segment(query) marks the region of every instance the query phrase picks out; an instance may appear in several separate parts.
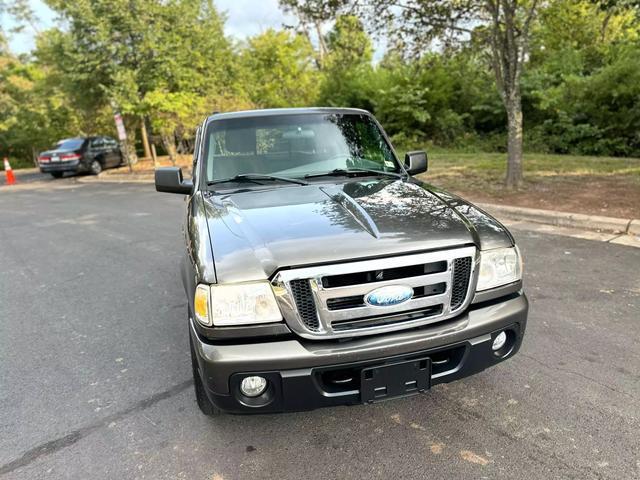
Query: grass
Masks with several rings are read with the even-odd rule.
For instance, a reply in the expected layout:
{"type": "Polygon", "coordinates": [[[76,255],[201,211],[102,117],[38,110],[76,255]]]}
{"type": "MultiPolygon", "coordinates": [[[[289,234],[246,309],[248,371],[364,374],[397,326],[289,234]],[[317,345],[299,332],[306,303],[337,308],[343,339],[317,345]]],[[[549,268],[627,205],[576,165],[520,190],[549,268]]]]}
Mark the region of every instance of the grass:
{"type": "MultiPolygon", "coordinates": [[[[526,153],[523,160],[525,183],[524,188],[528,182],[539,182],[547,178],[558,177],[621,176],[627,177],[631,181],[640,183],[640,159],[632,158],[581,156],[526,153]]],[[[461,153],[450,151],[436,151],[430,153],[430,170],[427,175],[430,181],[438,181],[450,185],[461,185],[467,188],[471,186],[492,189],[502,189],[506,170],[506,154],[494,153],[461,153]]]]}
{"type": "Polygon", "coordinates": [[[433,149],[429,153],[429,171],[421,176],[423,180],[468,197],[473,200],[584,213],[635,218],[640,217],[640,158],[603,157],[526,153],[523,160],[524,182],[519,190],[507,190],[504,185],[506,169],[506,153],[472,153],[433,149]]]}

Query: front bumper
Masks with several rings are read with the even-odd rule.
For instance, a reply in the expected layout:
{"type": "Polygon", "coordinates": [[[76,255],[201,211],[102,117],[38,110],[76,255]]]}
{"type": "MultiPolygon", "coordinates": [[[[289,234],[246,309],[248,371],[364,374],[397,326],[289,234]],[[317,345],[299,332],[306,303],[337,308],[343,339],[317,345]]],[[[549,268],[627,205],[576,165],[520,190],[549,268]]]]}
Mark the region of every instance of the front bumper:
{"type": "Polygon", "coordinates": [[[434,325],[418,329],[359,338],[348,341],[313,341],[298,339],[248,344],[216,345],[208,343],[198,335],[192,324],[190,330],[202,380],[209,399],[222,410],[235,413],[259,413],[306,410],[327,406],[361,403],[360,386],[360,372],[363,368],[429,357],[432,365],[431,385],[453,381],[477,373],[514,355],[520,347],[526,326],[528,303],[525,295],[521,293],[505,300],[470,309],[462,316],[434,325]],[[257,373],[269,380],[269,388],[262,398],[252,399],[243,396],[238,388],[243,377],[257,373]],[[509,347],[500,357],[491,350],[492,339],[502,330],[509,330],[512,336],[509,347]]]}

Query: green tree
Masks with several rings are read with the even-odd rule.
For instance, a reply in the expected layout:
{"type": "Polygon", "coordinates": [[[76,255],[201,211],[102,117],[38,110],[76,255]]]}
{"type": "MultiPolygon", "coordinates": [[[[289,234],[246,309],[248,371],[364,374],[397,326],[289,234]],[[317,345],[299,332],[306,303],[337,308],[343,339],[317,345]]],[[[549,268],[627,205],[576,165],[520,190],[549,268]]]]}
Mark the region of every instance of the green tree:
{"type": "MultiPolygon", "coordinates": [[[[79,0],[72,2],[60,0],[48,0],[48,4],[66,20],[71,41],[64,45],[65,72],[72,81],[93,92],[95,101],[103,105],[115,104],[127,117],[128,121],[141,127],[144,139],[146,127],[145,118],[155,116],[153,108],[158,102],[145,99],[149,93],[153,99],[160,92],[171,94],[184,93],[206,96],[228,84],[228,71],[232,70],[233,56],[229,43],[223,35],[223,22],[211,0],[173,0],[166,2],[158,0],[79,0]]],[[[177,101],[190,95],[173,95],[174,101],[168,103],[178,110],[185,108],[177,101]]],[[[175,139],[170,135],[163,135],[163,141],[173,144],[175,139]]],[[[180,115],[165,117],[163,112],[162,118],[179,118],[180,115]]]]}
{"type": "Polygon", "coordinates": [[[534,148],[564,153],[615,155],[639,154],[634,129],[637,125],[634,81],[636,74],[639,33],[638,10],[628,2],[607,2],[579,0],[548,3],[540,12],[540,22],[533,32],[530,62],[528,72],[523,78],[525,111],[529,120],[530,142],[534,148]],[[622,72],[629,76],[623,78],[622,72]]]}
{"type": "Polygon", "coordinates": [[[166,60],[156,67],[158,78],[143,97],[142,108],[149,116],[153,130],[161,136],[164,147],[175,162],[176,142],[193,135],[197,123],[205,116],[213,111],[242,108],[249,104],[241,82],[236,81],[240,78],[234,50],[225,36],[223,20],[211,2],[181,1],[172,5],[171,15],[180,19],[173,28],[163,30],[157,41],[164,51],[159,55],[166,60]]]}
{"type": "Polygon", "coordinates": [[[417,143],[430,141],[440,145],[461,147],[478,140],[477,136],[482,132],[493,132],[504,125],[504,118],[498,95],[492,87],[492,80],[483,63],[473,51],[467,50],[443,54],[434,52],[417,59],[406,59],[397,52],[389,51],[376,70],[377,79],[374,111],[398,144],[408,147],[417,143]]]}
{"type": "Polygon", "coordinates": [[[320,69],[324,68],[325,57],[327,56],[329,47],[328,48],[323,29],[328,22],[334,18],[336,12],[340,10],[348,4],[348,0],[279,0],[280,6],[287,12],[296,16],[298,20],[298,24],[297,31],[305,36],[311,44],[314,38],[317,42],[316,61],[316,66],[320,69]]]}
{"type": "Polygon", "coordinates": [[[528,54],[531,24],[536,15],[540,0],[461,0],[457,1],[443,0],[376,0],[364,3],[352,0],[347,8],[369,18],[373,25],[399,39],[402,44],[417,53],[421,53],[436,40],[445,46],[468,41],[472,35],[485,44],[495,77],[495,82],[506,112],[508,136],[507,145],[508,150],[506,184],[510,187],[517,187],[522,181],[523,124],[521,86],[521,76],[528,54]]]}
{"type": "Polygon", "coordinates": [[[241,55],[243,70],[249,89],[250,100],[259,107],[268,108],[306,106],[314,104],[317,98],[319,83],[319,74],[313,63],[313,49],[307,38],[303,35],[270,29],[249,39],[247,44],[241,55]]]}
{"type": "Polygon", "coordinates": [[[342,15],[337,18],[334,26],[327,36],[326,43],[328,50],[323,67],[323,80],[320,95],[320,103],[331,106],[357,107],[372,110],[374,105],[375,88],[374,71],[371,64],[373,52],[371,41],[361,22],[356,16],[342,15]]]}

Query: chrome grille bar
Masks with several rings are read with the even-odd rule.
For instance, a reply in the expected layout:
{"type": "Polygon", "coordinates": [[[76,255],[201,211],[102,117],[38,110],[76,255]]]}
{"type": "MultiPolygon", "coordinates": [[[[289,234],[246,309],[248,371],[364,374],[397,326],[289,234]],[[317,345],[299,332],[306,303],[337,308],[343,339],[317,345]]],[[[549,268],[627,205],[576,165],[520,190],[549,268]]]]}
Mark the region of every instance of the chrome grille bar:
{"type": "Polygon", "coordinates": [[[319,311],[320,317],[327,319],[331,322],[388,314],[393,314],[407,310],[411,310],[436,305],[445,304],[450,301],[450,290],[443,294],[424,297],[413,299],[400,305],[379,307],[377,306],[368,306],[352,308],[348,309],[332,310],[327,309],[324,303],[316,304],[319,311]],[[398,307],[403,307],[399,311],[398,307]]]}
{"type": "Polygon", "coordinates": [[[344,287],[326,288],[318,287],[318,297],[325,303],[327,299],[353,296],[362,294],[364,284],[368,288],[367,292],[383,286],[392,285],[404,285],[412,287],[417,287],[444,282],[450,282],[451,276],[449,271],[439,273],[403,278],[386,281],[382,281],[344,287]]]}
{"type": "Polygon", "coordinates": [[[477,256],[475,247],[465,247],[455,249],[328,265],[324,265],[280,271],[271,282],[285,320],[293,331],[306,338],[313,339],[351,337],[399,330],[441,321],[451,317],[466,308],[471,299],[471,292],[475,287],[477,272],[477,256]],[[325,288],[322,281],[324,277],[380,271],[399,267],[429,264],[446,261],[446,270],[428,274],[374,281],[353,285],[325,288]],[[401,304],[385,306],[362,305],[346,308],[328,309],[327,300],[363,296],[378,288],[392,285],[405,286],[414,288],[414,296],[401,304]],[[376,317],[393,316],[423,308],[437,313],[420,318],[394,323],[383,322],[379,325],[360,328],[333,330],[332,323],[376,317]],[[471,264],[464,300],[459,302],[459,287],[456,293],[455,310],[452,310],[453,267],[455,259],[470,258],[471,264]],[[441,287],[436,294],[416,295],[421,287],[446,284],[443,293],[441,287]],[[301,284],[305,292],[310,292],[311,298],[300,299],[301,284]],[[292,289],[292,281],[295,287],[296,298],[292,289]],[[310,305],[316,308],[309,314],[310,305]],[[295,304],[302,301],[302,305],[295,304]]]}

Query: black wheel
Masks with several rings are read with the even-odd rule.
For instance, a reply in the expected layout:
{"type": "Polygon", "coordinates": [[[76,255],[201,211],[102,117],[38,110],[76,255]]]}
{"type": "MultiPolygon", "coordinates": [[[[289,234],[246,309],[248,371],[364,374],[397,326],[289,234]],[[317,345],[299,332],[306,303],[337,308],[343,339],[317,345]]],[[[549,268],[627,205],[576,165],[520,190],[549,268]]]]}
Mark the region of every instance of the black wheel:
{"type": "Polygon", "coordinates": [[[55,178],[62,178],[64,174],[63,172],[51,172],[51,175],[55,178]]]}
{"type": "Polygon", "coordinates": [[[100,174],[102,170],[102,164],[97,160],[93,160],[90,165],[90,170],[91,174],[96,175],[100,174]]]}
{"type": "Polygon", "coordinates": [[[208,416],[218,416],[221,412],[208,398],[205,392],[201,377],[199,372],[199,368],[190,332],[189,334],[190,346],[192,365],[192,370],[194,382],[195,394],[197,403],[202,413],[208,416]]]}

